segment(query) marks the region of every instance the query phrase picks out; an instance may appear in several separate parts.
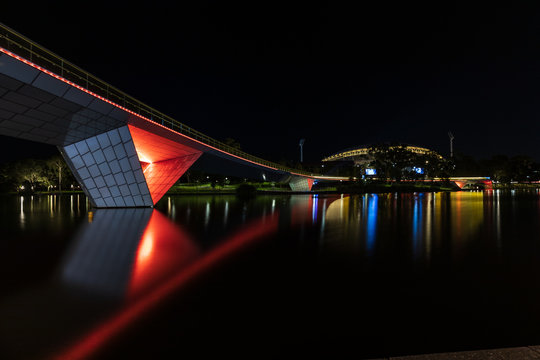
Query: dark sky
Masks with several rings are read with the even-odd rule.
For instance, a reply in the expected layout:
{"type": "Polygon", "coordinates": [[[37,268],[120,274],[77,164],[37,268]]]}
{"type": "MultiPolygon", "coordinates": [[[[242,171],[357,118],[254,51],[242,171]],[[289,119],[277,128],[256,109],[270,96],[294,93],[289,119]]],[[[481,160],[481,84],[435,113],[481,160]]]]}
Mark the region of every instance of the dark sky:
{"type": "Polygon", "coordinates": [[[235,5],[225,2],[179,2],[176,8],[161,6],[100,7],[92,3],[75,7],[71,13],[64,4],[35,9],[31,12],[20,9],[2,9],[0,21],[116,87],[184,123],[217,139],[233,138],[242,144],[243,150],[270,160],[299,159],[298,140],[305,137],[304,156],[307,161],[314,161],[345,148],[380,141],[397,141],[429,147],[447,156],[449,150],[447,131],[455,133],[455,150],[481,158],[497,154],[527,154],[540,162],[540,8],[471,5],[465,2],[437,2],[433,5],[383,2],[373,5],[343,6],[336,3],[254,1],[235,5]]]}

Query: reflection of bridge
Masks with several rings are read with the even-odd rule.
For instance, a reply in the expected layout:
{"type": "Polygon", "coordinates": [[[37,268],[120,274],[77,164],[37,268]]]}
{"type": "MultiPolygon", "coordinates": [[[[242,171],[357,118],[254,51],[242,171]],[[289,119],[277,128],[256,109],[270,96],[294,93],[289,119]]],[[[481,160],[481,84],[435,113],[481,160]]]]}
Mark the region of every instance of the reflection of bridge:
{"type": "MultiPolygon", "coordinates": [[[[115,337],[132,328],[134,323],[145,316],[187,285],[200,281],[202,275],[212,275],[212,270],[248,248],[282,231],[323,222],[326,210],[340,196],[336,195],[319,199],[317,195],[302,195],[283,202],[263,200],[263,206],[254,212],[255,216],[239,223],[234,220],[222,228],[223,214],[229,211],[229,200],[219,199],[219,209],[213,200],[196,197],[200,209],[212,207],[211,218],[209,228],[215,228],[219,222],[220,230],[213,236],[197,237],[197,232],[190,231],[187,221],[176,223],[167,218],[174,213],[175,205],[170,204],[168,213],[146,208],[132,209],[101,209],[88,213],[88,222],[80,225],[61,264],[50,281],[36,285],[0,300],[0,327],[2,351],[6,358],[35,358],[80,359],[95,358],[115,337]]],[[[76,211],[86,212],[86,203],[75,204],[76,211]]],[[[242,214],[231,209],[231,216],[239,221],[242,214]]],[[[182,202],[185,206],[179,212],[190,208],[189,202],[182,202]]],[[[231,202],[231,208],[242,209],[231,202]]],[[[233,197],[232,202],[244,203],[233,197]]]]}
{"type": "Polygon", "coordinates": [[[294,191],[309,191],[315,180],[328,178],[288,168],[253,156],[215,140],[179,122],[140,102],[73,65],[10,29],[0,23],[0,134],[57,146],[92,204],[97,207],[129,207],[154,205],[195,161],[219,173],[261,180],[288,182],[294,191]]]}

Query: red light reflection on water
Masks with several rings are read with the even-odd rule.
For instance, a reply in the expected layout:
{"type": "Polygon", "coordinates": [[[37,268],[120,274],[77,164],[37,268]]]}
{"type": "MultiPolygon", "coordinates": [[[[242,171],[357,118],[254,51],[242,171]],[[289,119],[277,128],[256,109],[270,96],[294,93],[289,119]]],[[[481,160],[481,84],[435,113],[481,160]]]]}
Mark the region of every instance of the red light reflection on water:
{"type": "MultiPolygon", "coordinates": [[[[165,278],[150,291],[130,303],[124,308],[89,332],[71,347],[57,357],[57,359],[81,359],[89,356],[101,348],[116,335],[138,319],[141,315],[150,310],[187,283],[235,253],[241,250],[246,246],[271,234],[278,229],[278,216],[276,212],[248,224],[234,234],[226,238],[216,247],[169,276],[165,278]]],[[[156,236],[152,235],[163,230],[157,228],[168,220],[161,214],[156,216],[155,225],[151,225],[154,218],[155,211],[139,247],[137,255],[136,268],[140,266],[140,270],[135,268],[130,286],[130,294],[133,295],[151,284],[154,278],[162,276],[168,265],[159,263],[160,256],[164,256],[169,264],[176,266],[165,252],[168,247],[164,246],[162,250],[157,250],[156,236]],[[149,227],[155,227],[152,231],[148,232],[149,227]],[[156,259],[152,259],[155,255],[156,259]]],[[[194,250],[191,245],[184,244],[187,251],[181,262],[189,259],[189,253],[194,250]]]]}
{"type": "Polygon", "coordinates": [[[127,298],[130,300],[143,293],[148,291],[149,289],[174,271],[177,271],[185,266],[193,260],[199,255],[199,250],[189,235],[178,226],[170,221],[166,216],[157,211],[154,211],[144,232],[137,251],[132,274],[128,288],[127,298]]]}

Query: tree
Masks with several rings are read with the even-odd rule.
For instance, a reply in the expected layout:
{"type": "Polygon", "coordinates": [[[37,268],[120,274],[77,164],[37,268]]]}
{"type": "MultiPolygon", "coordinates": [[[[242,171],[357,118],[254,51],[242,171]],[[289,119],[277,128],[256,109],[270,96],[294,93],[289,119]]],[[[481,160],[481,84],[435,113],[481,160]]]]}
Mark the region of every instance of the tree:
{"type": "Polygon", "coordinates": [[[15,171],[15,163],[7,163],[2,165],[0,168],[0,190],[3,192],[11,191],[18,188],[22,184],[15,176],[16,172],[15,171]]]}
{"type": "Polygon", "coordinates": [[[41,185],[46,186],[50,185],[48,178],[44,174],[45,172],[42,163],[37,161],[33,159],[28,159],[16,164],[14,170],[14,176],[18,183],[23,186],[27,187],[27,190],[33,191],[37,189],[41,185]]]}
{"type": "Polygon", "coordinates": [[[509,165],[509,158],[505,155],[494,155],[491,159],[483,161],[485,172],[491,176],[493,180],[497,181],[501,183],[510,183],[511,179],[511,175],[509,165]]]}
{"type": "Polygon", "coordinates": [[[390,150],[389,144],[384,143],[380,144],[376,144],[371,146],[368,151],[373,160],[371,162],[369,166],[375,168],[379,177],[390,178],[390,169],[391,165],[389,160],[388,153],[390,150]]]}
{"type": "Polygon", "coordinates": [[[414,166],[421,167],[424,171],[424,176],[429,179],[438,178],[446,179],[450,176],[453,170],[453,164],[451,160],[446,159],[442,157],[434,151],[430,151],[422,154],[414,154],[413,159],[414,166]]]}
{"type": "Polygon", "coordinates": [[[392,145],[383,143],[372,146],[369,150],[369,154],[374,158],[373,165],[379,174],[384,174],[384,177],[394,179],[398,181],[401,181],[404,169],[408,167],[412,167],[413,165],[414,154],[403,145],[392,145]]]}
{"type": "Polygon", "coordinates": [[[58,185],[58,190],[62,192],[62,185],[63,175],[67,173],[68,169],[67,165],[64,160],[60,155],[55,155],[46,161],[47,174],[51,182],[55,181],[58,185]]]}
{"type": "Polygon", "coordinates": [[[534,166],[534,161],[530,157],[522,155],[511,157],[508,163],[509,172],[512,179],[518,181],[529,181],[532,174],[533,164],[534,166]]]}

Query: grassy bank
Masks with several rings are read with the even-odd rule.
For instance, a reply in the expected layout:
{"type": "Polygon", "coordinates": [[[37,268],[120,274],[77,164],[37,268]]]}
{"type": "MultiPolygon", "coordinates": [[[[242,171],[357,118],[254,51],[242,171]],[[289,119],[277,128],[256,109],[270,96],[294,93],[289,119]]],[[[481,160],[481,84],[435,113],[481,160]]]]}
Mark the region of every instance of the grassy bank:
{"type": "Polygon", "coordinates": [[[377,193],[400,192],[429,192],[452,191],[460,190],[454,183],[434,182],[373,182],[361,184],[363,183],[344,184],[337,187],[337,192],[348,193],[377,193]]]}
{"type": "Polygon", "coordinates": [[[540,188],[540,184],[536,183],[515,183],[503,184],[499,183],[495,184],[494,182],[493,186],[493,189],[508,190],[529,189],[536,189],[540,188]]]}
{"type": "MultiPolygon", "coordinates": [[[[329,186],[325,186],[325,184],[320,184],[312,189],[312,193],[378,193],[401,192],[429,192],[452,191],[459,191],[460,189],[452,183],[430,182],[372,182],[368,183],[346,183],[329,186]]],[[[175,184],[167,193],[167,195],[198,194],[237,194],[237,188],[243,184],[233,184],[215,185],[213,186],[209,183],[201,184],[189,183],[175,184]]],[[[264,183],[256,183],[246,182],[246,184],[254,187],[257,193],[277,193],[290,194],[294,193],[290,188],[288,184],[264,183]]],[[[513,183],[511,184],[493,184],[493,189],[507,190],[530,189],[536,189],[540,188],[540,184],[532,183],[513,183]]],[[[0,195],[32,195],[36,196],[45,195],[55,195],[59,194],[68,195],[84,194],[81,190],[77,191],[64,191],[60,192],[56,191],[51,192],[43,191],[31,193],[11,192],[3,193],[0,195]]]]}
{"type": "MultiPolygon", "coordinates": [[[[452,191],[459,190],[453,183],[425,182],[418,183],[406,182],[399,183],[393,182],[371,182],[369,183],[349,183],[327,186],[320,184],[312,189],[312,192],[319,193],[374,193],[397,192],[422,192],[445,191],[452,191]]],[[[240,184],[232,185],[225,185],[221,186],[217,185],[213,187],[209,184],[177,184],[171,188],[167,194],[171,195],[178,194],[234,194],[240,184]]],[[[260,193],[294,193],[287,184],[263,183],[244,183],[252,186],[260,193]]]]}
{"type": "Polygon", "coordinates": [[[279,184],[267,182],[259,183],[246,182],[241,184],[225,184],[221,185],[217,184],[212,185],[211,183],[198,184],[194,183],[185,183],[177,184],[170,188],[167,193],[168,195],[183,194],[235,194],[238,187],[244,184],[253,186],[258,191],[284,191],[291,190],[287,184],[279,184]]]}

